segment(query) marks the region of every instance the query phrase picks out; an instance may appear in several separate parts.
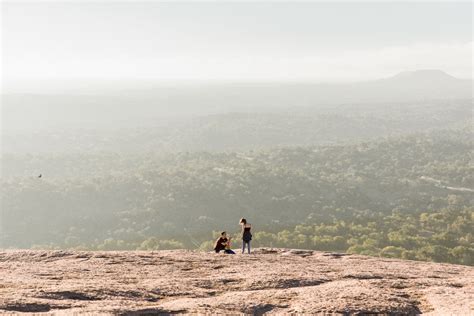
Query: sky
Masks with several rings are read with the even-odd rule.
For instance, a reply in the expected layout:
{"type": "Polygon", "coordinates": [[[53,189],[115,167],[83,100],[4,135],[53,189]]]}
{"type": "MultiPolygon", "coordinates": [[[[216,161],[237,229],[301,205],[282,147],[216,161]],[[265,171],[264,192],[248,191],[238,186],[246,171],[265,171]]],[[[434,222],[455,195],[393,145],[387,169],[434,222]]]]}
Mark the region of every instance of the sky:
{"type": "Polygon", "coordinates": [[[326,81],[332,82],[369,80],[393,75],[399,72],[420,69],[441,69],[456,77],[467,78],[472,77],[472,3],[414,2],[383,3],[365,2],[274,2],[111,2],[2,2],[2,74],[3,84],[43,80],[84,79],[117,80],[149,79],[164,80],[223,80],[326,81]]]}

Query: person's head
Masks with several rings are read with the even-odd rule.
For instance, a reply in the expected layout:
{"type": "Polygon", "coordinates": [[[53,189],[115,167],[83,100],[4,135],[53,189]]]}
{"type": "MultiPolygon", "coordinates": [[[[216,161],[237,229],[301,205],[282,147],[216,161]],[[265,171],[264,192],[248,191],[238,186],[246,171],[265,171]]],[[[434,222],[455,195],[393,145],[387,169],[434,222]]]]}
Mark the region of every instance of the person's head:
{"type": "Polygon", "coordinates": [[[222,233],[221,231],[221,236],[222,238],[226,238],[227,236],[226,232],[224,230],[222,233]]]}
{"type": "Polygon", "coordinates": [[[241,218],[239,223],[242,225],[246,225],[247,224],[247,220],[245,218],[241,218]]]}

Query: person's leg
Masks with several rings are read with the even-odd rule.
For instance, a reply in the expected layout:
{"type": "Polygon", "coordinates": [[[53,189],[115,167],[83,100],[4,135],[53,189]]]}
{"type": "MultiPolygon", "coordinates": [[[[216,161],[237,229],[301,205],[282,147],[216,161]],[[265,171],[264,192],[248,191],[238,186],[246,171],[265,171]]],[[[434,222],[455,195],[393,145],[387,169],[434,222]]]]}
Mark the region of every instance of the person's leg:
{"type": "Polygon", "coordinates": [[[242,254],[244,254],[245,250],[246,243],[243,239],[242,241],[242,254]]]}
{"type": "Polygon", "coordinates": [[[249,240],[247,244],[248,246],[248,254],[252,253],[251,252],[251,251],[250,247],[251,249],[250,242],[249,240]]]}
{"type": "Polygon", "coordinates": [[[230,249],[226,249],[225,252],[227,254],[235,254],[235,252],[234,251],[230,249]]]}

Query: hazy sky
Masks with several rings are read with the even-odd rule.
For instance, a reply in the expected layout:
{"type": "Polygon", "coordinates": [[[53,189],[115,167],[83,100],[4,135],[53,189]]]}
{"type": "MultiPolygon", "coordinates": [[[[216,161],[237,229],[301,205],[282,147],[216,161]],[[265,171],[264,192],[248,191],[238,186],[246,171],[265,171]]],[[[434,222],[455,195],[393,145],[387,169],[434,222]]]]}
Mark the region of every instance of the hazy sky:
{"type": "Polygon", "coordinates": [[[153,78],[161,79],[300,80],[331,81],[362,80],[388,76],[404,70],[432,68],[441,69],[459,77],[471,77],[473,40],[472,35],[472,6],[471,2],[457,3],[331,3],[313,2],[287,3],[251,2],[238,3],[224,2],[191,3],[147,2],[74,2],[2,3],[2,61],[4,81],[20,79],[51,79],[74,78],[114,79],[153,78]]]}

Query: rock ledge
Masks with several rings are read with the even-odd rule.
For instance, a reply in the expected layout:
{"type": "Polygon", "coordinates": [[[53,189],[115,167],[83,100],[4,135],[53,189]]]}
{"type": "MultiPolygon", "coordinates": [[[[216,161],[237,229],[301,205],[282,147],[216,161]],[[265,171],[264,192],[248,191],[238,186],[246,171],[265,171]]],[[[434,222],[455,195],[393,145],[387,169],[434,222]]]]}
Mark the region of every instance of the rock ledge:
{"type": "Polygon", "coordinates": [[[211,313],[286,314],[290,313],[397,314],[467,315],[474,314],[474,268],[465,266],[387,259],[337,253],[329,253],[295,249],[279,249],[259,248],[251,255],[228,255],[181,250],[148,252],[142,251],[96,252],[11,250],[0,252],[0,313],[53,313],[57,315],[76,313],[134,315],[181,313],[211,313]]]}

